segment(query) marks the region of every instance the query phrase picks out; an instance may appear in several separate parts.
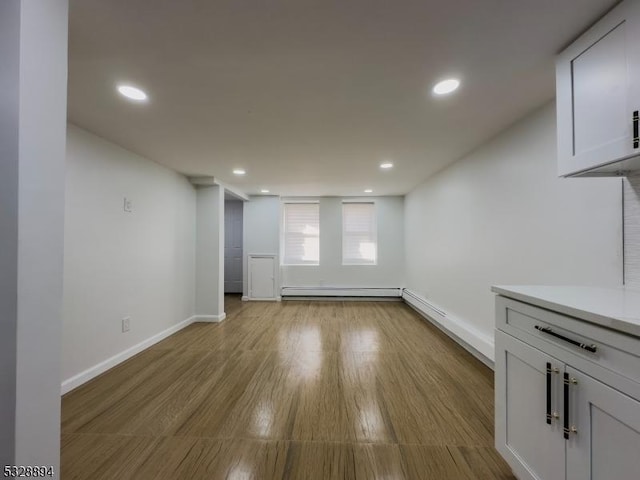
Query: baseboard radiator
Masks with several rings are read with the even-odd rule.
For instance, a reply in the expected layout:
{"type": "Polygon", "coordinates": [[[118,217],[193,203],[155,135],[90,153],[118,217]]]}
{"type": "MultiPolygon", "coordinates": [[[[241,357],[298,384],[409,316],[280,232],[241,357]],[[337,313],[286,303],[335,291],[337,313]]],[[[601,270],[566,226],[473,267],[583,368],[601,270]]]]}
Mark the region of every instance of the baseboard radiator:
{"type": "Polygon", "coordinates": [[[402,297],[402,289],[398,287],[347,287],[331,286],[307,287],[285,286],[281,288],[281,294],[283,299],[294,297],[360,297],[364,298],[383,297],[394,298],[398,299],[402,297]]]}
{"type": "Polygon", "coordinates": [[[491,368],[493,368],[494,354],[494,340],[468,323],[450,314],[424,297],[419,295],[412,291],[407,289],[403,289],[402,297],[405,302],[429,321],[449,336],[477,358],[491,368]]]}

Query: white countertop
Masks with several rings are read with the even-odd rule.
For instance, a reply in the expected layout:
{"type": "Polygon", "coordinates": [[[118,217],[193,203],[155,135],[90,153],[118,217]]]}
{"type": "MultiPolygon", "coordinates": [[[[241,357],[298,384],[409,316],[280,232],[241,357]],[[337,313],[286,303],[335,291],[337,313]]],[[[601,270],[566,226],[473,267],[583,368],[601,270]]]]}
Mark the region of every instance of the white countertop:
{"type": "Polygon", "coordinates": [[[613,288],[573,286],[494,286],[490,289],[497,294],[517,300],[613,329],[617,331],[640,337],[640,291],[628,289],[624,287],[613,288]]]}

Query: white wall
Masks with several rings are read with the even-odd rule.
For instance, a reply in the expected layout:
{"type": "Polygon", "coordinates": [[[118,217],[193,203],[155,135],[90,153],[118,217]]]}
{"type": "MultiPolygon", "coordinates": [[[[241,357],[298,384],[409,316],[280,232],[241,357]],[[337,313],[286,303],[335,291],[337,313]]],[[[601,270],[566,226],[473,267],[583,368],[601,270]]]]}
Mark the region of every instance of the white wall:
{"type": "Polygon", "coordinates": [[[278,196],[252,196],[249,201],[244,203],[243,218],[243,236],[244,240],[243,263],[243,296],[248,296],[248,254],[274,254],[279,255],[280,200],[278,196]]]}
{"type": "Polygon", "coordinates": [[[312,199],[320,201],[320,266],[282,266],[281,286],[297,286],[384,287],[402,287],[404,282],[403,268],[404,264],[404,197],[384,197],[362,198],[358,200],[373,200],[376,206],[378,242],[378,260],[377,265],[342,266],[342,197],[317,197],[312,199]]]}
{"type": "Polygon", "coordinates": [[[59,392],[64,216],[64,180],[67,72],[67,25],[68,5],[66,0],[34,1],[7,0],[0,3],[0,146],[0,261],[0,425],[0,465],[45,465],[54,467],[54,478],[59,478],[60,402],[59,392]]]}
{"type": "Polygon", "coordinates": [[[626,177],[623,182],[624,188],[624,262],[625,286],[636,289],[640,288],[640,171],[626,177]]]}
{"type": "Polygon", "coordinates": [[[428,299],[464,324],[493,337],[494,319],[494,296],[489,290],[493,284],[551,284],[618,285],[622,282],[621,180],[608,178],[586,179],[560,179],[556,177],[555,104],[549,104],[519,122],[471,154],[442,171],[411,192],[405,199],[406,278],[407,288],[428,299]]]}
{"type": "Polygon", "coordinates": [[[68,138],[65,243],[63,366],[63,379],[68,379],[193,316],[195,307],[195,230],[196,194],[193,186],[183,176],[70,124],[68,138]],[[131,330],[122,334],[121,318],[131,316],[131,330]],[[133,212],[127,214],[122,207],[125,196],[132,201],[133,212]]]}

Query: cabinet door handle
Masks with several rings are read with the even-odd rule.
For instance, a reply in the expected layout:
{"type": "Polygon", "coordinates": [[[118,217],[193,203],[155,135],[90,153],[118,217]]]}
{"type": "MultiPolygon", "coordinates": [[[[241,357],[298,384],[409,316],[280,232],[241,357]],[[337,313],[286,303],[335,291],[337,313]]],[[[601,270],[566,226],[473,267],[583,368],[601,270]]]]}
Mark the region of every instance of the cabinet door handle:
{"type": "Polygon", "coordinates": [[[640,119],[639,110],[638,112],[637,110],[633,112],[633,148],[636,149],[640,147],[640,138],[639,127],[640,119]]]}
{"type": "Polygon", "coordinates": [[[588,345],[577,341],[555,332],[551,328],[547,327],[543,327],[536,324],[535,328],[543,333],[553,336],[587,351],[594,353],[597,351],[597,345],[593,344],[588,345]]]}
{"type": "Polygon", "coordinates": [[[578,384],[578,380],[575,378],[570,378],[568,373],[565,371],[563,384],[564,390],[564,415],[563,434],[565,439],[569,439],[571,433],[577,434],[578,432],[576,425],[569,426],[570,414],[570,385],[574,385],[578,384]]]}
{"type": "Polygon", "coordinates": [[[552,372],[551,363],[547,361],[546,366],[546,423],[551,425],[552,421],[551,404],[551,386],[552,382],[551,378],[552,376],[552,372]]]}
{"type": "Polygon", "coordinates": [[[569,418],[570,411],[569,404],[569,376],[567,372],[565,372],[564,375],[563,389],[564,397],[564,414],[563,423],[564,423],[563,427],[564,439],[570,439],[569,418]]]}

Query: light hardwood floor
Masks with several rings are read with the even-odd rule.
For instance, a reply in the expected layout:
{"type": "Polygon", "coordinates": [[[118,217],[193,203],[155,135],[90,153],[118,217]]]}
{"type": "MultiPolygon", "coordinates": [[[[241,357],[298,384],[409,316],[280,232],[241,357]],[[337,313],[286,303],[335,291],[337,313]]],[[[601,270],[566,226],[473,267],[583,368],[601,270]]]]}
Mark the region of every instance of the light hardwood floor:
{"type": "Polygon", "coordinates": [[[236,297],[228,297],[227,318],[222,324],[194,324],[63,397],[62,422],[62,479],[191,479],[452,479],[513,479],[511,472],[493,448],[493,373],[401,302],[323,302],[243,303],[236,297]]]}

